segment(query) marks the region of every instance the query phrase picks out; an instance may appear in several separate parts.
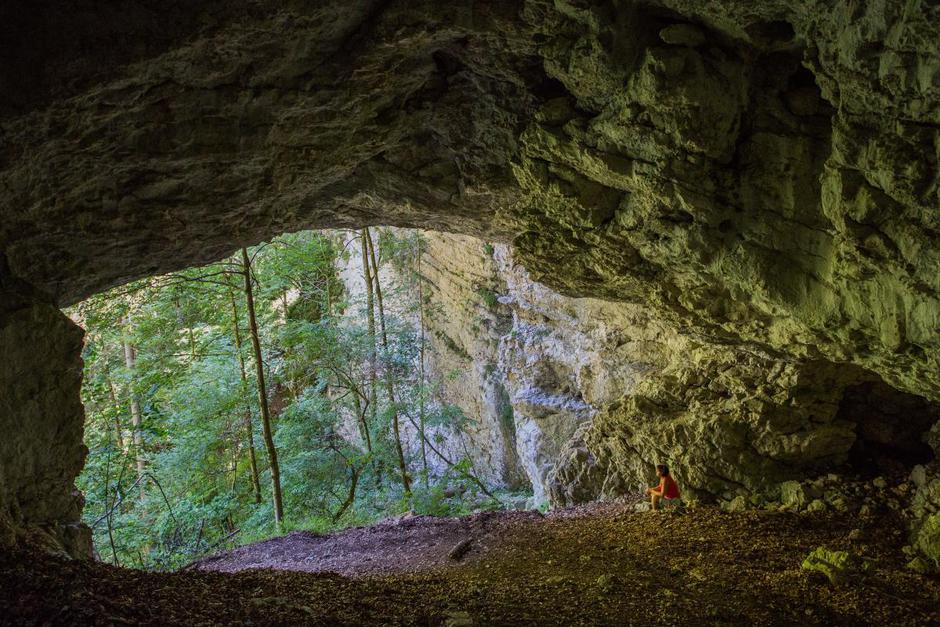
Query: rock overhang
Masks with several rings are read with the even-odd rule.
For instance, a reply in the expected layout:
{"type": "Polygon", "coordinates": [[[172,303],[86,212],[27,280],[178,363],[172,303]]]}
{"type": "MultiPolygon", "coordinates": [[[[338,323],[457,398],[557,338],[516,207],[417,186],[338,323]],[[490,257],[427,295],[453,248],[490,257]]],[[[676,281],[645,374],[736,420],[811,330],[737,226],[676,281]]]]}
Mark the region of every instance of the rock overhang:
{"type": "Polygon", "coordinates": [[[524,2],[329,2],[308,6],[278,2],[139,5],[133,19],[120,11],[100,30],[101,7],[77,3],[72,14],[41,7],[15,39],[4,83],[17,89],[0,106],[0,249],[13,294],[27,284],[31,303],[62,306],[123,281],[216,260],[236,248],[292,229],[389,224],[458,232],[512,242],[517,258],[537,279],[567,294],[640,303],[667,324],[708,342],[750,350],[757,360],[788,361],[807,377],[845,362],[876,374],[894,387],[940,401],[940,207],[937,145],[940,8],[892,3],[818,7],[803,1],[697,3],[679,0],[647,3],[528,0],[524,2]],[[40,54],[31,52],[29,35],[37,30],[64,35],[40,54]]]}

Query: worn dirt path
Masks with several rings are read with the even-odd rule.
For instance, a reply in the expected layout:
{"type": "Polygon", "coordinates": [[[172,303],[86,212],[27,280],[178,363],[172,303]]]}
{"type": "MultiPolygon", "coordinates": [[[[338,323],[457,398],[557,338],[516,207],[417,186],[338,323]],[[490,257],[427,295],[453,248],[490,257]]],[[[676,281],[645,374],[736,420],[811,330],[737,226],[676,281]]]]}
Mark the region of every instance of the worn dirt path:
{"type": "Polygon", "coordinates": [[[417,572],[456,562],[447,556],[459,543],[470,542],[462,560],[477,559],[499,542],[499,534],[516,525],[532,524],[542,519],[542,515],[535,512],[486,512],[462,518],[437,518],[429,516],[408,516],[391,519],[369,527],[358,527],[327,535],[299,531],[281,537],[241,547],[197,562],[191,568],[227,572],[235,572],[255,568],[266,568],[310,572],[331,572],[351,576],[417,572]]]}

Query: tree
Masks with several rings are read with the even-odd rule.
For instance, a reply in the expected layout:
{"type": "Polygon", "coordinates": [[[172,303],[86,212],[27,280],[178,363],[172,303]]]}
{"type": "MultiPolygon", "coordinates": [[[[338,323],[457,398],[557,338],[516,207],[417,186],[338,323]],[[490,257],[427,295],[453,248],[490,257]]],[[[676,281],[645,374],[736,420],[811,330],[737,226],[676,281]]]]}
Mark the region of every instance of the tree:
{"type": "Polygon", "coordinates": [[[424,296],[418,283],[419,300],[413,310],[415,237],[362,231],[340,247],[335,237],[308,232],[287,235],[245,251],[226,261],[135,282],[82,302],[69,314],[86,327],[85,374],[82,396],[86,409],[85,437],[90,453],[78,483],[86,496],[85,521],[92,527],[102,560],[157,569],[175,569],[203,554],[228,545],[264,538],[278,531],[271,518],[318,531],[376,520],[406,507],[427,513],[457,513],[462,506],[460,497],[447,498],[457,480],[473,493],[482,492],[468,460],[440,446],[438,427],[461,429],[466,418],[426,395],[433,386],[424,367],[423,340],[424,296]],[[362,255],[365,285],[362,315],[354,315],[335,263],[346,254],[362,255]],[[418,487],[406,473],[403,419],[421,435],[425,481],[418,487]],[[448,466],[441,476],[431,479],[426,468],[432,455],[448,466]],[[404,501],[397,488],[400,473],[410,494],[404,501]],[[391,262],[396,274],[382,278],[378,269],[391,262]],[[145,451],[143,473],[137,465],[139,451],[145,451]],[[272,481],[263,480],[271,459],[272,481]],[[258,457],[257,438],[268,454],[258,457]],[[147,493],[138,495],[138,487],[146,483],[147,493]]]}
{"type": "MultiPolygon", "coordinates": [[[[399,414],[396,404],[395,390],[389,350],[388,337],[386,327],[384,304],[379,275],[379,268],[376,258],[374,245],[368,226],[363,231],[369,253],[369,259],[364,261],[364,265],[368,267],[370,260],[373,270],[372,274],[375,281],[375,290],[378,307],[383,353],[385,364],[385,381],[392,413],[392,426],[398,459],[401,481],[406,494],[411,493],[411,483],[407,467],[400,431],[399,414]]],[[[371,294],[371,286],[367,286],[367,291],[371,294]]]]}
{"type": "Polygon", "coordinates": [[[272,433],[270,413],[264,375],[264,367],[254,303],[251,272],[251,262],[246,248],[242,248],[241,253],[244,282],[244,289],[249,322],[249,330],[253,348],[256,371],[259,405],[264,439],[271,471],[275,522],[277,526],[281,525],[283,518],[283,506],[281,490],[280,475],[275,445],[272,433]]]}
{"type": "MultiPolygon", "coordinates": [[[[244,425],[246,432],[246,440],[248,444],[251,479],[256,504],[262,502],[260,481],[255,450],[253,427],[251,417],[251,408],[246,399],[244,414],[244,425]]],[[[232,309],[233,321],[232,328],[233,328],[242,393],[246,394],[248,383],[245,362],[242,350],[242,343],[239,320],[238,310],[233,291],[229,289],[229,295],[232,309]]],[[[237,460],[236,462],[236,473],[237,471],[237,460]]]]}
{"type": "MultiPolygon", "coordinates": [[[[143,446],[142,423],[142,417],[139,403],[132,378],[130,389],[130,405],[132,424],[133,429],[132,434],[135,450],[136,465],[138,477],[142,479],[145,472],[145,463],[143,446]]],[[[136,362],[136,352],[129,340],[125,337],[123,344],[123,348],[126,367],[130,373],[134,373],[136,362]]],[[[129,329],[129,320],[125,319],[125,329],[129,329]]],[[[141,493],[143,496],[143,485],[141,482],[141,493]]]]}

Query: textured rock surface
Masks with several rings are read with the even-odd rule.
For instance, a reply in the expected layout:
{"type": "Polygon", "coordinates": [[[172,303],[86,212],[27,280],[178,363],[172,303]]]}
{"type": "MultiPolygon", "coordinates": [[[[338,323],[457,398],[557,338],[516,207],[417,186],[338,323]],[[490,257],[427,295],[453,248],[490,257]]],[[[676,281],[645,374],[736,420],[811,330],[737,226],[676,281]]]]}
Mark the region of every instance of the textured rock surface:
{"type": "Polygon", "coordinates": [[[934,227],[938,214],[936,123],[940,115],[937,7],[896,3],[756,3],[746,10],[737,3],[668,2],[671,8],[703,21],[702,37],[674,35],[682,20],[654,10],[610,11],[598,6],[537,14],[547,37],[545,70],[565,87],[545,105],[522,135],[517,177],[529,194],[526,212],[515,213],[519,259],[537,278],[571,292],[642,302],[683,326],[690,324],[714,337],[760,344],[784,356],[854,362],[879,373],[890,383],[936,400],[940,394],[938,268],[940,259],[934,227]]]}
{"type": "MultiPolygon", "coordinates": [[[[848,459],[859,434],[876,443],[879,429],[839,412],[845,398],[861,399],[860,387],[887,385],[940,402],[940,135],[940,7],[930,3],[776,0],[753,3],[662,0],[649,4],[573,0],[283,3],[266,0],[197,3],[129,3],[119,10],[83,0],[66,12],[47,1],[5,3],[0,15],[5,43],[0,70],[0,253],[10,273],[45,295],[27,322],[4,311],[3,327],[13,341],[28,330],[46,343],[69,335],[45,304],[66,304],[118,282],[216,259],[237,247],[289,229],[382,223],[447,230],[513,242],[514,258],[537,280],[566,294],[635,303],[646,317],[681,334],[664,344],[670,358],[642,379],[624,382],[620,401],[598,395],[607,406],[580,432],[555,476],[564,500],[612,492],[638,481],[639,465],[684,449],[674,461],[698,490],[729,496],[848,459]]],[[[536,346],[523,334],[516,347],[544,364],[506,389],[530,424],[561,414],[566,428],[589,417],[585,369],[566,357],[567,340],[536,346]],[[549,413],[538,390],[564,390],[561,412],[549,413]]],[[[57,376],[68,362],[62,344],[7,359],[3,399],[27,399],[36,381],[56,381],[28,421],[65,451],[79,450],[77,383],[57,376]]],[[[27,447],[4,472],[3,485],[16,485],[27,475],[59,478],[33,508],[64,520],[75,454],[45,457],[27,447]]],[[[647,341],[649,328],[638,323],[627,341],[647,341]]],[[[2,509],[19,500],[6,490],[2,509]]]]}
{"type": "Polygon", "coordinates": [[[641,307],[586,298],[572,299],[532,281],[504,244],[490,245],[471,237],[425,232],[427,247],[420,270],[426,282],[428,359],[429,371],[441,384],[437,400],[458,406],[469,419],[465,437],[443,430],[444,446],[455,454],[470,453],[480,474],[504,486],[531,484],[536,502],[549,500],[549,475],[578,426],[588,423],[601,407],[631,392],[640,380],[667,364],[668,341],[680,342],[677,335],[651,320],[641,307]]]}
{"type": "Polygon", "coordinates": [[[0,544],[15,541],[18,534],[26,533],[55,548],[81,557],[91,554],[91,534],[80,522],[83,498],[74,485],[74,479],[82,468],[87,451],[82,442],[84,414],[78,393],[82,372],[81,349],[82,331],[55,308],[21,292],[0,267],[0,391],[0,517],[0,540],[0,544]]]}
{"type": "MultiPolygon", "coordinates": [[[[70,98],[53,98],[46,108],[2,119],[0,243],[14,273],[36,284],[62,304],[131,278],[218,259],[240,244],[256,242],[286,230],[377,223],[429,226],[474,233],[490,233],[493,214],[515,191],[508,165],[523,116],[535,99],[532,82],[545,78],[529,54],[532,45],[521,36],[517,8],[502,2],[466,3],[447,8],[435,2],[331,2],[285,7],[280,1],[209,3],[202,12],[171,5],[152,12],[177,16],[158,36],[147,27],[138,44],[124,41],[126,49],[147,49],[150,34],[167,49],[123,66],[103,65],[90,80],[86,66],[121,49],[103,49],[92,2],[64,19],[74,24],[70,37],[88,42],[91,51],[72,60],[77,75],[91,84],[70,98]]],[[[62,82],[65,71],[52,57],[47,66],[25,68],[62,82]]]]}
{"type": "Polygon", "coordinates": [[[855,472],[902,471],[918,460],[934,458],[920,448],[924,432],[940,418],[940,409],[921,398],[896,392],[864,370],[825,362],[791,363],[733,349],[691,342],[684,347],[676,342],[669,365],[645,378],[634,391],[606,407],[576,437],[555,470],[554,499],[562,504],[615,496],[625,490],[636,490],[652,479],[650,470],[655,463],[668,463],[693,497],[730,500],[738,496],[776,499],[781,482],[846,468],[855,472]],[[866,405],[859,405],[858,389],[867,389],[866,405]],[[908,413],[897,409],[906,406],[914,408],[908,413]],[[905,425],[917,432],[908,436],[905,425]]]}
{"type": "Polygon", "coordinates": [[[874,562],[843,551],[830,550],[825,547],[819,547],[810,553],[804,560],[801,565],[804,570],[816,571],[824,575],[832,584],[843,585],[862,577],[874,568],[874,562]]]}
{"type": "Polygon", "coordinates": [[[425,233],[427,248],[417,269],[424,278],[426,304],[425,315],[428,372],[441,384],[436,395],[438,402],[458,406],[469,421],[464,428],[466,438],[444,428],[440,433],[445,439],[443,444],[452,455],[458,458],[469,452],[476,473],[500,486],[519,487],[529,484],[517,448],[517,433],[512,404],[504,377],[498,368],[500,338],[512,325],[508,308],[494,299],[506,286],[493,260],[492,247],[475,238],[441,233],[425,233]]]}
{"type": "MultiPolygon", "coordinates": [[[[500,335],[507,330],[509,311],[492,299],[503,286],[492,257],[492,249],[474,237],[432,232],[423,233],[426,249],[419,264],[407,268],[408,273],[420,272],[424,279],[425,366],[431,388],[428,409],[430,414],[446,406],[456,406],[467,420],[459,429],[450,424],[433,425],[427,428],[436,447],[452,462],[469,455],[476,475],[492,486],[519,487],[528,483],[517,456],[515,428],[504,379],[496,368],[500,335]]],[[[414,281],[402,276],[393,264],[385,264],[380,272],[387,312],[407,320],[415,329],[420,329],[419,294],[414,281]]],[[[361,325],[366,324],[364,279],[358,241],[350,241],[351,235],[345,232],[341,236],[351,254],[340,260],[339,273],[351,305],[344,314],[361,325]]],[[[405,444],[415,465],[420,465],[421,442],[415,427],[404,419],[405,444]]],[[[448,467],[433,451],[428,450],[428,463],[431,474],[442,475],[448,467]]],[[[354,421],[350,421],[349,437],[358,438],[354,421]]],[[[419,366],[416,359],[412,370],[417,373],[419,366]]],[[[378,241],[379,231],[373,230],[373,238],[378,241]]],[[[408,235],[405,231],[398,229],[396,235],[408,235]]]]}
{"type": "Polygon", "coordinates": [[[600,409],[634,390],[640,382],[669,362],[670,343],[680,341],[674,332],[651,320],[647,312],[639,306],[587,298],[569,298],[533,281],[504,246],[494,248],[501,276],[507,288],[500,300],[511,308],[513,325],[499,340],[499,373],[505,377],[513,412],[519,456],[533,487],[536,502],[548,500],[553,469],[579,427],[589,424],[600,409]]]}
{"type": "MultiPolygon", "coordinates": [[[[292,228],[381,222],[514,237],[520,260],[538,279],[570,293],[642,302],[664,316],[730,341],[756,342],[787,356],[856,362],[911,392],[940,399],[940,326],[936,123],[940,120],[937,7],[924,4],[761,2],[744,9],[735,2],[703,4],[669,0],[663,6],[530,0],[525,2],[424,3],[321,3],[306,9],[274,3],[211,3],[195,15],[175,5],[153,13],[178,15],[181,26],[141,29],[105,52],[92,5],[68,18],[73,39],[89,42],[64,68],[55,54],[24,58],[6,80],[16,86],[28,69],[42,77],[38,95],[6,106],[3,135],[0,244],[13,271],[64,303],[126,279],[217,258],[237,245],[292,228]],[[108,53],[123,53],[129,64],[96,63],[108,53]]],[[[43,29],[63,18],[48,10],[36,18],[43,29]]]]}

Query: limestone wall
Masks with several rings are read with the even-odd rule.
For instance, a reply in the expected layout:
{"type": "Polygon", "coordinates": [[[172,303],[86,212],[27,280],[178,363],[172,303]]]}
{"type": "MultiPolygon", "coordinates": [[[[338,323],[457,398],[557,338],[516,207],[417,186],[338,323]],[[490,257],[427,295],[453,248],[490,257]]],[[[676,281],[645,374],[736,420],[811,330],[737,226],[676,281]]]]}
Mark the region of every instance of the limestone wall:
{"type": "Polygon", "coordinates": [[[0,426],[0,544],[9,544],[27,539],[75,556],[88,556],[92,552],[90,531],[80,521],[83,499],[73,483],[81,469],[87,452],[82,440],[84,416],[80,395],[82,331],[56,308],[27,293],[0,270],[0,426]]]}
{"type": "MultiPolygon", "coordinates": [[[[479,474],[496,486],[531,485],[537,502],[578,503],[640,491],[653,478],[656,463],[671,464],[690,498],[729,503],[739,497],[758,501],[774,498],[782,481],[833,472],[852,472],[854,467],[907,472],[913,463],[931,458],[920,438],[940,416],[940,411],[928,400],[899,391],[883,383],[877,374],[852,365],[816,360],[797,360],[752,346],[720,344],[672,327],[643,305],[564,296],[533,280],[504,245],[491,245],[471,237],[425,232],[427,247],[419,271],[424,276],[428,375],[439,384],[434,401],[458,406],[470,421],[464,429],[436,428],[443,450],[454,459],[469,454],[479,474]]],[[[395,298],[410,301],[411,323],[416,324],[416,293],[397,290],[395,298]]],[[[399,279],[388,269],[382,280],[392,286],[399,279]]],[[[360,282],[361,270],[343,272],[360,282]]]]}

